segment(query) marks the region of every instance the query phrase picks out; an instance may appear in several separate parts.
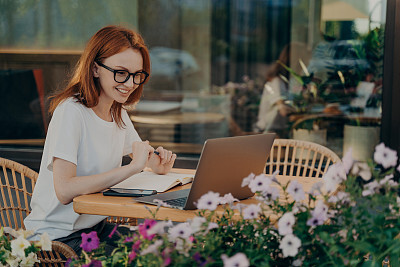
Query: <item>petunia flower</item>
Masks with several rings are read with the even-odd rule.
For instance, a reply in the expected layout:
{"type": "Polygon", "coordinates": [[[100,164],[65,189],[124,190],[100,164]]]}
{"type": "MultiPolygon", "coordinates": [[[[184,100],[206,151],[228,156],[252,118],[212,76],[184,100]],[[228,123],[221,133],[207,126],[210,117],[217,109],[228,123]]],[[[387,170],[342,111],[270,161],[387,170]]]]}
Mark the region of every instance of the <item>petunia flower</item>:
{"type": "Polygon", "coordinates": [[[339,163],[335,163],[328,168],[327,172],[323,175],[323,179],[325,188],[328,192],[332,192],[336,190],[339,184],[343,181],[347,179],[346,174],[344,170],[343,165],[339,163]]]}
{"type": "Polygon", "coordinates": [[[155,234],[161,235],[165,233],[165,229],[166,227],[170,227],[173,225],[171,220],[167,221],[159,221],[154,224],[151,228],[147,230],[147,235],[151,236],[155,234]]]}
{"type": "Polygon", "coordinates": [[[244,208],[243,213],[243,218],[246,219],[254,219],[258,218],[258,216],[261,211],[260,204],[251,204],[244,208]]]}
{"type": "Polygon", "coordinates": [[[249,185],[251,181],[255,178],[255,174],[254,173],[250,173],[248,176],[243,179],[241,186],[244,187],[249,185]]]}
{"type": "Polygon", "coordinates": [[[189,221],[190,225],[191,228],[193,233],[199,232],[200,231],[204,228],[204,224],[207,222],[206,218],[197,216],[195,217],[189,221]]]}
{"type": "Polygon", "coordinates": [[[229,257],[226,255],[225,254],[221,255],[221,259],[223,260],[224,267],[246,267],[250,266],[250,263],[248,259],[244,253],[238,252],[240,253],[238,253],[231,257],[229,257]]]}
{"type": "Polygon", "coordinates": [[[287,212],[279,219],[278,224],[278,230],[280,235],[286,235],[294,233],[292,228],[295,223],[295,218],[292,212],[287,212]]]}
{"type": "Polygon", "coordinates": [[[319,181],[315,183],[314,183],[311,188],[309,192],[309,194],[314,195],[312,196],[316,196],[321,195],[322,191],[322,186],[323,188],[324,183],[320,181],[319,181]]]}
{"type": "Polygon", "coordinates": [[[354,160],[352,156],[352,151],[353,151],[351,147],[350,147],[343,157],[342,160],[343,166],[346,173],[347,174],[348,174],[352,167],[354,162],[354,160]]]}
{"type": "Polygon", "coordinates": [[[159,253],[158,248],[163,244],[163,240],[159,240],[161,239],[157,240],[152,244],[151,244],[146,248],[143,250],[142,250],[140,254],[143,255],[149,254],[158,255],[159,253]]]}
{"type": "Polygon", "coordinates": [[[274,201],[278,198],[279,198],[280,194],[279,189],[273,186],[268,186],[262,193],[262,197],[263,197],[265,201],[269,202],[274,201]]]}
{"type": "Polygon", "coordinates": [[[42,234],[38,243],[38,244],[41,248],[43,250],[47,251],[51,251],[52,249],[52,243],[47,233],[48,232],[46,232],[42,234]]]}
{"type": "Polygon", "coordinates": [[[364,190],[362,192],[362,196],[364,196],[373,195],[375,192],[378,187],[379,189],[379,183],[376,181],[374,181],[369,183],[364,186],[364,190]]]}
{"type": "Polygon", "coordinates": [[[137,254],[135,250],[132,250],[128,256],[128,262],[131,263],[137,256],[137,254]]]}
{"type": "Polygon", "coordinates": [[[297,255],[298,253],[298,249],[300,248],[301,244],[301,240],[297,237],[292,234],[288,234],[281,240],[279,248],[283,249],[282,250],[283,256],[286,257],[290,256],[293,257],[297,255]]]}
{"type": "Polygon", "coordinates": [[[29,241],[26,240],[23,236],[22,234],[15,239],[11,241],[11,249],[12,253],[11,254],[18,257],[25,257],[25,249],[29,247],[31,245],[29,241]]]}
{"type": "Polygon", "coordinates": [[[291,181],[287,189],[287,192],[292,196],[295,201],[300,201],[305,199],[305,192],[304,192],[302,184],[301,184],[295,180],[294,180],[292,181],[291,181]]]}
{"type": "Polygon", "coordinates": [[[354,175],[360,176],[364,181],[368,181],[372,178],[372,174],[370,168],[367,163],[363,162],[355,162],[351,170],[351,174],[354,175]]]}
{"type": "Polygon", "coordinates": [[[157,221],[155,220],[149,219],[145,219],[145,221],[137,227],[139,232],[145,239],[150,240],[154,237],[154,234],[149,234],[148,232],[153,226],[157,224],[157,221]]]}
{"type": "Polygon", "coordinates": [[[233,197],[231,193],[227,193],[229,194],[226,194],[222,197],[220,199],[220,204],[227,204],[231,205],[235,202],[238,202],[239,200],[233,197]]]}
{"type": "Polygon", "coordinates": [[[116,224],[109,235],[108,234],[108,238],[112,238],[112,237],[115,233],[117,230],[118,225],[116,224]]]}
{"type": "Polygon", "coordinates": [[[19,264],[19,266],[23,267],[26,266],[34,266],[35,263],[39,263],[40,262],[37,257],[37,254],[32,252],[30,252],[27,257],[22,258],[22,260],[19,264]]]}
{"type": "Polygon", "coordinates": [[[257,175],[249,184],[249,187],[253,193],[258,192],[264,192],[267,188],[272,183],[272,179],[265,174],[259,174],[261,175],[257,175]]]}
{"type": "Polygon", "coordinates": [[[200,198],[196,204],[198,209],[201,209],[208,210],[212,211],[216,209],[220,202],[220,198],[219,193],[215,193],[211,191],[200,197],[200,198]]]}
{"type": "Polygon", "coordinates": [[[375,147],[374,157],[374,161],[382,165],[385,169],[396,166],[398,157],[397,156],[397,152],[385,146],[384,143],[381,143],[375,147]]]}
{"type": "Polygon", "coordinates": [[[187,223],[180,223],[169,229],[169,239],[172,241],[174,241],[179,238],[184,239],[188,239],[191,235],[193,233],[192,229],[189,224],[189,223],[185,222],[187,223]]]}
{"type": "Polygon", "coordinates": [[[99,246],[100,241],[95,231],[93,231],[88,234],[84,233],[81,234],[82,240],[82,242],[80,246],[84,251],[89,252],[93,250],[93,249],[97,249],[99,246]]]}

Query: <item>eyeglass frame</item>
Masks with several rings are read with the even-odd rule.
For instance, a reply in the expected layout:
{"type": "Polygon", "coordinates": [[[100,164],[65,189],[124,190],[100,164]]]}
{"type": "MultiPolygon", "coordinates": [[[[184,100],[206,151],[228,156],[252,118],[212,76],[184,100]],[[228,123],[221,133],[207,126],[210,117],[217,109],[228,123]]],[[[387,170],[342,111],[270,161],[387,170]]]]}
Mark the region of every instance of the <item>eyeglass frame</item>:
{"type": "Polygon", "coordinates": [[[110,67],[105,65],[102,63],[98,61],[95,61],[98,65],[114,73],[114,81],[118,83],[125,83],[129,80],[132,75],[133,79],[133,83],[137,85],[140,85],[144,83],[149,76],[149,75],[146,71],[142,70],[131,73],[129,71],[125,70],[116,70],[110,67]],[[120,82],[116,80],[116,76],[117,72],[124,72],[128,73],[127,77],[126,78],[123,82],[120,82]],[[135,82],[135,76],[139,73],[143,73],[145,76],[143,80],[139,84],[135,82]]]}

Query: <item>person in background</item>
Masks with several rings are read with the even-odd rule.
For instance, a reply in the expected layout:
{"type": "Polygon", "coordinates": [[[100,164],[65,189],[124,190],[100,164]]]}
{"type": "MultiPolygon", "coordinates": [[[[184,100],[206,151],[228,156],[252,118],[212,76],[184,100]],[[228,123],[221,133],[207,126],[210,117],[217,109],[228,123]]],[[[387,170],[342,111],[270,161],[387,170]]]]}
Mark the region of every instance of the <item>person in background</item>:
{"type": "Polygon", "coordinates": [[[285,103],[289,96],[289,87],[287,82],[289,79],[289,72],[278,62],[281,62],[287,66],[289,65],[290,45],[286,45],[279,55],[279,60],[270,67],[267,73],[266,82],[263,91],[258,114],[258,119],[253,130],[256,132],[275,132],[279,137],[283,137],[287,135],[288,120],[287,115],[293,111],[293,108],[285,103]]]}
{"type": "MultiPolygon", "coordinates": [[[[108,26],[99,30],[89,41],[80,59],[73,76],[66,88],[52,97],[50,108],[52,115],[47,134],[38,178],[31,201],[31,212],[24,221],[26,228],[38,234],[48,233],[50,239],[63,242],[71,247],[79,254],[81,250],[81,234],[96,231],[101,242],[106,241],[106,253],[110,254],[116,245],[114,242],[118,235],[113,238],[108,237],[115,226],[106,222],[104,216],[78,214],[73,211],[72,199],[78,196],[102,191],[149,167],[156,173],[164,174],[170,171],[176,158],[175,154],[161,147],[155,149],[149,145],[149,141],[142,141],[135,129],[124,107],[138,102],[142,94],[144,84],[148,79],[150,72],[150,63],[149,52],[140,34],[126,28],[115,26],[108,26]],[[129,164],[121,166],[123,155],[130,155],[132,160],[129,164]]],[[[124,232],[130,229],[119,226],[119,231],[124,232]]]]}

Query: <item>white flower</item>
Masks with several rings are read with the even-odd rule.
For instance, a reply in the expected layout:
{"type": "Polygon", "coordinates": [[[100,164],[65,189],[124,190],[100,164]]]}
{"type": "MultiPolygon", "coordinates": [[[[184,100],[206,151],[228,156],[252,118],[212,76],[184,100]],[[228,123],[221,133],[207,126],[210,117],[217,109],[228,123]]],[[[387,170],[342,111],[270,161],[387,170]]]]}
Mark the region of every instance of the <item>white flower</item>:
{"type": "Polygon", "coordinates": [[[372,181],[374,182],[371,182],[365,185],[364,188],[365,190],[362,191],[362,196],[366,196],[374,194],[376,189],[379,188],[379,185],[377,181],[372,181]]]}
{"type": "Polygon", "coordinates": [[[12,267],[19,267],[19,263],[21,259],[19,258],[8,258],[7,260],[6,258],[7,265],[5,266],[9,267],[7,266],[12,267]]]}
{"type": "Polygon", "coordinates": [[[152,244],[148,246],[148,247],[141,251],[140,255],[153,254],[158,255],[159,253],[158,248],[163,244],[163,240],[157,240],[152,244]]]}
{"type": "Polygon", "coordinates": [[[246,219],[254,219],[258,218],[258,215],[260,212],[261,211],[260,204],[250,204],[252,205],[248,205],[245,209],[244,207],[243,214],[243,218],[246,219]]]}
{"type": "Polygon", "coordinates": [[[292,262],[292,265],[297,267],[298,266],[302,266],[303,261],[299,259],[296,259],[296,260],[292,262]]]}
{"type": "Polygon", "coordinates": [[[396,168],[399,173],[400,171],[400,163],[399,166],[396,168]]]}
{"type": "Polygon", "coordinates": [[[294,180],[292,181],[291,181],[287,189],[287,192],[292,196],[295,201],[300,201],[305,199],[305,193],[303,189],[303,187],[300,183],[295,180],[294,180]]]}
{"type": "Polygon", "coordinates": [[[391,179],[395,177],[393,176],[395,175],[391,174],[386,176],[381,180],[380,179],[379,184],[382,185],[387,184],[385,183],[391,184],[390,180],[391,181],[395,182],[391,179]]]}
{"type": "Polygon", "coordinates": [[[241,186],[244,187],[250,184],[250,182],[254,179],[255,175],[256,174],[252,173],[250,174],[246,177],[243,179],[241,186]]]}
{"type": "Polygon", "coordinates": [[[363,162],[356,162],[353,166],[351,170],[351,174],[360,176],[364,181],[368,181],[371,179],[372,175],[370,168],[367,163],[363,162]]]}
{"type": "Polygon", "coordinates": [[[196,216],[191,220],[190,221],[190,225],[193,232],[194,233],[200,231],[203,227],[207,220],[203,217],[196,216]]]}
{"type": "Polygon", "coordinates": [[[264,192],[262,194],[263,198],[265,198],[265,200],[269,202],[270,201],[275,201],[278,197],[279,199],[280,194],[279,189],[273,186],[268,186],[264,192]]]}
{"type": "Polygon", "coordinates": [[[324,185],[322,181],[317,181],[319,182],[314,183],[311,188],[309,193],[314,196],[317,196],[321,194],[321,192],[323,185],[324,185]]]}
{"type": "Polygon", "coordinates": [[[332,192],[335,191],[338,185],[347,178],[342,164],[338,163],[337,163],[330,166],[327,171],[324,175],[323,177],[325,188],[328,192],[332,192]]]}
{"type": "Polygon", "coordinates": [[[220,204],[228,204],[230,205],[234,203],[234,202],[238,202],[239,200],[233,197],[231,193],[227,193],[229,194],[226,194],[222,197],[220,199],[220,204]]]}
{"type": "Polygon", "coordinates": [[[8,234],[9,234],[15,238],[19,238],[17,237],[21,236],[26,239],[34,234],[34,231],[32,230],[25,230],[23,229],[15,230],[12,228],[8,227],[4,227],[4,232],[8,234]]]}
{"type": "Polygon", "coordinates": [[[250,263],[248,259],[244,253],[240,253],[240,252],[231,257],[230,258],[226,255],[225,254],[221,255],[221,257],[223,261],[224,267],[246,267],[250,266],[250,263]]]}
{"type": "Polygon", "coordinates": [[[211,191],[201,196],[197,203],[197,208],[200,209],[215,210],[220,202],[220,200],[219,193],[215,193],[211,191]]]}
{"type": "Polygon", "coordinates": [[[381,165],[385,168],[393,167],[396,166],[397,162],[397,152],[387,147],[382,143],[381,143],[375,147],[374,157],[374,161],[381,165]]]}
{"type": "Polygon", "coordinates": [[[31,252],[32,253],[29,253],[27,257],[23,258],[21,262],[19,264],[20,267],[29,267],[34,266],[35,263],[40,262],[37,258],[37,255],[35,253],[31,252]]]}
{"type": "Polygon", "coordinates": [[[278,224],[278,230],[280,235],[285,235],[292,234],[293,232],[292,228],[295,223],[295,218],[292,212],[287,212],[279,219],[278,224]]]}
{"type": "Polygon", "coordinates": [[[354,160],[352,156],[352,148],[350,147],[342,159],[343,166],[346,173],[347,174],[348,174],[354,162],[354,160]]]}
{"type": "Polygon", "coordinates": [[[259,174],[261,175],[257,175],[249,184],[249,187],[253,193],[258,192],[264,192],[267,188],[272,183],[272,179],[265,174],[259,174]]]}
{"type": "Polygon", "coordinates": [[[301,240],[292,234],[288,234],[282,239],[279,248],[283,249],[282,250],[282,252],[284,257],[292,256],[292,257],[296,256],[301,245],[301,240]]]}
{"type": "Polygon", "coordinates": [[[25,249],[29,247],[31,245],[29,241],[26,240],[23,236],[24,235],[20,235],[20,236],[13,240],[11,242],[12,255],[19,257],[25,257],[25,249]]]}
{"type": "Polygon", "coordinates": [[[38,241],[38,245],[43,249],[41,250],[50,251],[52,250],[52,243],[47,233],[48,232],[46,232],[42,234],[39,243],[38,241]]]}
{"type": "Polygon", "coordinates": [[[155,224],[149,229],[147,231],[147,235],[151,236],[152,235],[157,234],[161,235],[165,233],[165,227],[169,227],[173,226],[172,221],[170,220],[168,221],[159,221],[155,224]]]}
{"type": "Polygon", "coordinates": [[[208,232],[210,230],[218,228],[218,224],[213,222],[211,222],[208,224],[207,231],[208,232]]]}
{"type": "Polygon", "coordinates": [[[332,195],[328,200],[328,202],[333,203],[335,203],[339,201],[343,202],[347,202],[350,201],[350,194],[342,191],[339,191],[336,195],[332,195]]]}
{"type": "Polygon", "coordinates": [[[188,239],[191,235],[193,233],[189,223],[185,222],[187,223],[181,223],[169,229],[169,237],[170,241],[174,241],[178,239],[179,238],[184,239],[188,239]]]}

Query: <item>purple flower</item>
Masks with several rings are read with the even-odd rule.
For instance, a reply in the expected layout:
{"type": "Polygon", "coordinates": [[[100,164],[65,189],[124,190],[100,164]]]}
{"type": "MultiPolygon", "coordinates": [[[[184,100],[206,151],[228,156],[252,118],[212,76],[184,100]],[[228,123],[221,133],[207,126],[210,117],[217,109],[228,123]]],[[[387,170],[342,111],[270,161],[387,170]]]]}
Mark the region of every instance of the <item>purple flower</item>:
{"type": "Polygon", "coordinates": [[[139,232],[145,239],[150,240],[155,236],[154,234],[150,235],[148,234],[148,230],[149,230],[158,222],[154,221],[156,220],[146,219],[142,225],[141,223],[138,227],[139,232]]]}
{"type": "Polygon", "coordinates": [[[308,220],[307,223],[308,226],[313,226],[322,225],[324,223],[324,219],[325,219],[322,214],[316,214],[308,220]]]}
{"type": "Polygon", "coordinates": [[[98,260],[93,260],[88,264],[85,264],[81,266],[83,267],[102,267],[102,262],[98,260]]]}
{"type": "Polygon", "coordinates": [[[199,252],[196,252],[193,256],[193,258],[200,267],[203,266],[207,265],[208,263],[212,262],[212,259],[209,257],[206,258],[202,256],[199,252]]]}
{"type": "Polygon", "coordinates": [[[72,259],[73,258],[70,258],[66,261],[65,266],[66,267],[70,267],[70,266],[72,259]]]}
{"type": "Polygon", "coordinates": [[[109,235],[108,234],[108,238],[112,238],[112,237],[116,231],[118,226],[117,224],[116,224],[109,235]]]}
{"type": "Polygon", "coordinates": [[[93,249],[97,249],[99,246],[100,241],[95,231],[93,231],[88,234],[84,233],[81,234],[82,240],[82,242],[80,246],[84,251],[89,252],[93,250],[93,249]]]}

